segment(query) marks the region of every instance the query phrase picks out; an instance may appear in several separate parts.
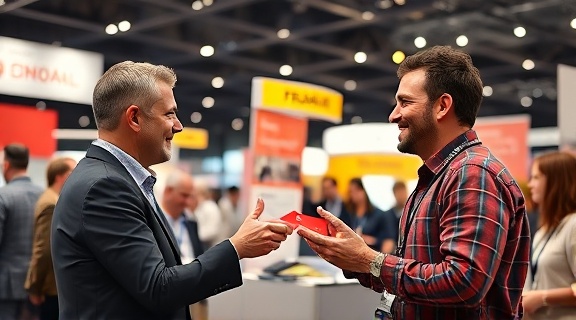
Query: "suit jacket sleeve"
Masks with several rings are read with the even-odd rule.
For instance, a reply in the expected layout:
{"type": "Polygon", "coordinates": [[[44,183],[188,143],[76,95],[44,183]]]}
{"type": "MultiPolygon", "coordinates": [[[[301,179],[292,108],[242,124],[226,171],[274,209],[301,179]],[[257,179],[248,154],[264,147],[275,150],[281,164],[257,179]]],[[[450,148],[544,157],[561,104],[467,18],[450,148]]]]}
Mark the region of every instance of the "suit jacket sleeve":
{"type": "Polygon", "coordinates": [[[152,231],[145,218],[146,200],[140,191],[131,187],[123,179],[116,177],[98,179],[85,196],[82,218],[82,234],[85,242],[96,258],[118,283],[146,308],[155,311],[170,311],[196,302],[218,293],[241,285],[242,281],[238,257],[231,243],[226,241],[206,252],[196,260],[186,265],[167,266],[152,231]]]}
{"type": "Polygon", "coordinates": [[[43,285],[52,264],[50,240],[50,236],[51,222],[55,206],[54,204],[50,204],[41,210],[36,218],[34,229],[34,235],[32,256],[25,286],[29,293],[37,295],[42,294],[43,285]]]}

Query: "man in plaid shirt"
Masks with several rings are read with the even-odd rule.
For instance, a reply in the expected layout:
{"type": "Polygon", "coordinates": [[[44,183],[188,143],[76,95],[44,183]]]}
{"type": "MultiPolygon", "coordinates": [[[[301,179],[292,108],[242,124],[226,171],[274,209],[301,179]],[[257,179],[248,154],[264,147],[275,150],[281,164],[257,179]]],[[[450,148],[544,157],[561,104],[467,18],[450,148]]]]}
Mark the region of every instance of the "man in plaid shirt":
{"type": "Polygon", "coordinates": [[[400,222],[398,248],[394,255],[386,255],[372,250],[350,229],[328,212],[319,208],[318,213],[329,221],[330,237],[323,236],[301,227],[298,232],[321,257],[344,270],[346,276],[357,278],[361,284],[383,294],[375,315],[375,319],[466,319],[513,319],[522,317],[520,298],[529,264],[530,237],[523,196],[519,187],[504,165],[481,143],[472,129],[482,100],[482,85],[478,70],[474,67],[468,54],[446,47],[437,46],[408,57],[400,66],[398,72],[400,82],[396,97],[397,103],[389,118],[390,122],[397,123],[400,130],[398,149],[402,152],[418,155],[425,162],[418,170],[419,178],[417,187],[408,200],[400,222]]]}

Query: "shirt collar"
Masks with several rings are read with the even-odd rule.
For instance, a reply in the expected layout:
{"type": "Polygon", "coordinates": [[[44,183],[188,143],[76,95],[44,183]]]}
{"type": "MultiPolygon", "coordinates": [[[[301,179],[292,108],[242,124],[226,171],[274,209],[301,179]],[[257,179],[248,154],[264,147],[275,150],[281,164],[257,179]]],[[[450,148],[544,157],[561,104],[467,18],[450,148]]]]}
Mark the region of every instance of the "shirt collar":
{"type": "Polygon", "coordinates": [[[470,129],[457,137],[449,143],[443,148],[430,158],[426,160],[423,166],[419,169],[419,173],[421,173],[420,170],[427,169],[426,171],[430,172],[434,175],[438,174],[445,166],[448,163],[458,154],[464,149],[472,145],[479,144],[481,143],[475,131],[470,129]]]}
{"type": "Polygon", "coordinates": [[[129,173],[133,178],[138,185],[142,186],[145,190],[152,189],[156,180],[155,173],[153,170],[145,168],[135,159],[130,155],[118,147],[111,143],[102,139],[98,139],[92,142],[93,145],[100,147],[106,150],[116,157],[125,167],[129,173]]]}

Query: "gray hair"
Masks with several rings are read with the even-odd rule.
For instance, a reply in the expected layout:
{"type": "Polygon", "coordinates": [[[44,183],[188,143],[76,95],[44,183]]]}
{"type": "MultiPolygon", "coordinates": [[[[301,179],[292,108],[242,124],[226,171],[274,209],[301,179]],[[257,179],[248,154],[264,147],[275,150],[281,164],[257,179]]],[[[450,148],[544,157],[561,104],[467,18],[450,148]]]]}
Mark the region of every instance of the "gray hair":
{"type": "Polygon", "coordinates": [[[143,109],[143,111],[148,112],[161,95],[157,84],[159,81],[167,84],[171,87],[174,87],[176,80],[176,76],[173,70],[167,67],[160,65],[154,65],[147,63],[138,63],[130,61],[124,61],[113,66],[104,73],[95,86],[93,94],[93,111],[98,129],[113,130],[117,128],[120,122],[121,114],[131,105],[136,105],[143,109]]]}

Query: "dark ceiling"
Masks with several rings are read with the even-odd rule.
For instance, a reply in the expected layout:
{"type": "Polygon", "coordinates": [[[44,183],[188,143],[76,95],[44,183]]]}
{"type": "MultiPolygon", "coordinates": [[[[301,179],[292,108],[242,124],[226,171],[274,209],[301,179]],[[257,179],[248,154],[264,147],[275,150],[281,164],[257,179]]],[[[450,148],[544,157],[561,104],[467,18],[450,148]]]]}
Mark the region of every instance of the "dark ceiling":
{"type": "MultiPolygon", "coordinates": [[[[395,73],[397,66],[390,57],[399,49],[410,55],[417,51],[414,40],[418,36],[425,37],[428,47],[437,44],[457,46],[455,39],[460,35],[466,35],[470,42],[462,49],[470,53],[483,78],[484,84],[493,87],[493,94],[484,100],[480,115],[531,114],[533,127],[555,126],[557,122],[556,81],[556,64],[576,65],[576,30],[569,25],[576,16],[576,0],[395,0],[292,0],[216,0],[199,10],[192,9],[193,0],[6,0],[0,8],[0,35],[103,53],[105,57],[105,68],[122,60],[145,61],[174,67],[179,78],[175,92],[183,125],[207,128],[212,136],[225,136],[235,133],[229,126],[234,118],[241,118],[248,124],[251,80],[254,76],[266,76],[308,82],[326,86],[344,93],[344,124],[351,123],[353,117],[360,116],[363,122],[387,122],[397,84],[395,73]],[[124,20],[131,22],[131,30],[111,35],[105,34],[105,27],[124,20]],[[200,55],[200,47],[211,44],[215,49],[215,55],[207,58],[200,55]],[[279,66],[290,63],[294,72],[286,78],[278,74],[279,66]],[[354,55],[358,50],[367,53],[367,61],[361,64],[354,62],[354,55]],[[207,96],[214,97],[215,103],[211,109],[202,108],[202,99],[207,96]],[[225,82],[221,89],[212,88],[211,82],[215,76],[221,76],[225,82]],[[202,120],[196,124],[191,123],[190,114],[195,111],[202,112],[202,120]],[[531,107],[523,107],[519,99],[525,95],[533,99],[531,107]],[[290,30],[289,38],[280,39],[276,32],[284,27],[290,30]],[[524,59],[534,60],[535,68],[526,71],[522,66],[524,59]],[[520,39],[512,31],[519,26],[524,27],[527,33],[520,39]],[[350,79],[356,82],[355,90],[347,91],[343,85],[350,79]]],[[[78,117],[92,112],[89,107],[52,101],[47,106],[60,111],[60,128],[79,128],[78,117]]],[[[312,121],[310,127],[310,142],[317,145],[328,123],[312,121]]],[[[36,100],[3,96],[1,101],[35,104],[36,100]]],[[[237,134],[247,141],[247,125],[237,134]]]]}

